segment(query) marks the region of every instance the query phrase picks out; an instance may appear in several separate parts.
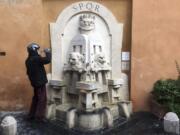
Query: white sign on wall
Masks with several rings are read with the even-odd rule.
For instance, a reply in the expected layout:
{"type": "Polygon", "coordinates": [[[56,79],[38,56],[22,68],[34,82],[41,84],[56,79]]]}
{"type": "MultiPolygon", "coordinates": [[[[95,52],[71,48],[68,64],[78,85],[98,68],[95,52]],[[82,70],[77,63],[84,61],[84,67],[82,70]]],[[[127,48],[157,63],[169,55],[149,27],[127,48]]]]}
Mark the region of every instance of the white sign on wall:
{"type": "Polygon", "coordinates": [[[122,65],[121,66],[122,70],[128,70],[126,71],[130,70],[130,63],[126,61],[122,61],[122,65]]]}
{"type": "Polygon", "coordinates": [[[122,52],[122,61],[129,61],[130,59],[130,52],[122,52]]]}

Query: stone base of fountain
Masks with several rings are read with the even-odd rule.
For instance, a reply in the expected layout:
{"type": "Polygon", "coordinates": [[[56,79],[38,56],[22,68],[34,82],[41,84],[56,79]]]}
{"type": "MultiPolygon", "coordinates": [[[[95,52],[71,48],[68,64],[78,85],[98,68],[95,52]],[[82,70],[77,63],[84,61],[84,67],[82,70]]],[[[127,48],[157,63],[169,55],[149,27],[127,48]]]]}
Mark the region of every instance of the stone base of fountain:
{"type": "MultiPolygon", "coordinates": [[[[125,106],[124,102],[119,102],[119,103],[112,105],[105,105],[107,106],[100,108],[102,109],[98,109],[91,111],[85,111],[76,109],[72,104],[65,104],[56,106],[56,111],[48,114],[49,119],[55,119],[64,123],[65,123],[66,127],[69,128],[76,128],[83,131],[83,130],[90,131],[97,130],[105,128],[111,128],[116,120],[122,117],[124,117],[124,119],[127,119],[130,115],[132,112],[132,106],[131,102],[127,103],[125,109],[121,106],[125,106]]],[[[48,109],[52,110],[50,105],[48,109]]]]}

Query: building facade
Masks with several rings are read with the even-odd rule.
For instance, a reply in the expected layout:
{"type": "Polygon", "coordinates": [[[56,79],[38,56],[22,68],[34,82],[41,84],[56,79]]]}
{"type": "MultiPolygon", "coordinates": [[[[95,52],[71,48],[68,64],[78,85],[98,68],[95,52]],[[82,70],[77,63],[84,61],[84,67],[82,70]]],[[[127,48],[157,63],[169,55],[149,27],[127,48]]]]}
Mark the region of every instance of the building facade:
{"type": "MultiPolygon", "coordinates": [[[[124,24],[123,37],[122,52],[126,53],[130,53],[130,59],[122,61],[124,67],[123,72],[129,75],[130,98],[133,102],[133,107],[134,111],[145,110],[149,110],[149,95],[156,80],[164,78],[175,78],[178,76],[174,60],[180,61],[179,45],[180,39],[180,32],[178,28],[180,27],[180,14],[179,10],[180,2],[177,0],[172,1],[168,0],[159,1],[155,0],[92,0],[92,1],[97,2],[103,5],[111,11],[118,21],[124,24]]],[[[49,23],[55,21],[60,13],[69,5],[80,0],[0,0],[0,10],[1,14],[0,27],[0,74],[0,110],[15,110],[28,109],[32,98],[32,88],[26,75],[25,60],[27,56],[26,46],[31,42],[35,42],[40,44],[42,48],[50,47],[50,36],[49,23]]],[[[46,66],[47,72],[50,72],[51,66],[46,66]]]]}

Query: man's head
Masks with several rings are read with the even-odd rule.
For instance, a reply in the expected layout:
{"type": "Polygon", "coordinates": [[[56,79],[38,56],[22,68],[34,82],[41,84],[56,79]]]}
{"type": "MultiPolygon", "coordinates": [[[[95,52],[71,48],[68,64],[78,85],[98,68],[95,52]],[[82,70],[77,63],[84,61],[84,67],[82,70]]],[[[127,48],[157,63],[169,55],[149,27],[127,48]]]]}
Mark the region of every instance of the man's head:
{"type": "Polygon", "coordinates": [[[30,55],[37,55],[38,53],[38,51],[40,47],[39,45],[35,43],[32,43],[27,46],[27,50],[30,55]]]}

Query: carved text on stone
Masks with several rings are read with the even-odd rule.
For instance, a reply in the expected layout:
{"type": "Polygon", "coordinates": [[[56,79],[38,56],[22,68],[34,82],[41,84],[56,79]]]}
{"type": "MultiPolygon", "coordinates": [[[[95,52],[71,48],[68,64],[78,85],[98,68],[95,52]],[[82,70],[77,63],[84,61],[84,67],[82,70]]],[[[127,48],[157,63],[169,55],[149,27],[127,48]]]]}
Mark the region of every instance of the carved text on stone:
{"type": "Polygon", "coordinates": [[[93,3],[90,2],[86,3],[78,3],[77,5],[73,6],[73,10],[76,11],[87,10],[92,11],[99,12],[100,8],[100,5],[93,3]]]}

